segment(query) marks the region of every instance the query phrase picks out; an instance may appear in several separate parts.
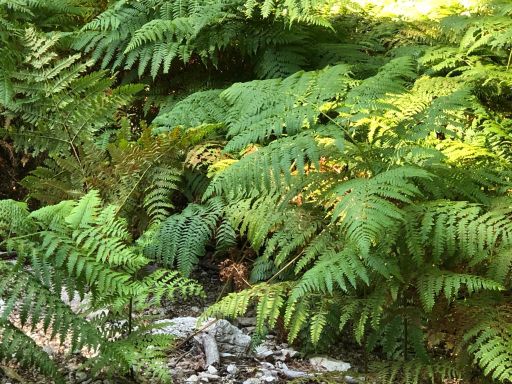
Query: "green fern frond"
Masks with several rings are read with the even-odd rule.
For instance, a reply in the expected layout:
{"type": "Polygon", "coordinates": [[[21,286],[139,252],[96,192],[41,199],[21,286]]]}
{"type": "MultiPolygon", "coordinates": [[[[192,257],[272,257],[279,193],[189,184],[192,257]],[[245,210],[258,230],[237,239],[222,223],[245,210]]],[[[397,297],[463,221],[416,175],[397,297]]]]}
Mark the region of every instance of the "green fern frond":
{"type": "Polygon", "coordinates": [[[433,270],[421,275],[418,280],[418,290],[424,307],[426,311],[431,311],[434,306],[436,296],[443,292],[447,300],[453,300],[458,295],[461,288],[464,284],[469,294],[485,290],[501,290],[504,288],[495,281],[475,275],[461,274],[433,270]]]}
{"type": "Polygon", "coordinates": [[[376,373],[378,383],[387,384],[397,383],[412,384],[419,384],[427,381],[433,383],[445,380],[454,379],[460,379],[462,375],[460,371],[449,362],[442,361],[433,361],[425,362],[421,360],[412,360],[405,362],[393,362],[377,363],[372,366],[371,370],[376,373]]]}
{"type": "Polygon", "coordinates": [[[13,234],[19,233],[26,230],[27,220],[29,213],[28,208],[26,203],[19,202],[12,200],[0,200],[0,239],[8,239],[13,234]]]}
{"type": "Polygon", "coordinates": [[[198,261],[206,252],[206,244],[213,238],[219,222],[222,216],[224,207],[220,199],[216,198],[210,200],[204,205],[189,204],[182,212],[168,217],[162,224],[152,243],[147,246],[144,253],[150,258],[160,262],[165,266],[169,267],[176,266],[184,275],[188,276],[198,261]]]}
{"type": "Polygon", "coordinates": [[[47,353],[41,350],[33,340],[22,332],[11,323],[5,320],[0,320],[0,359],[11,361],[13,358],[23,366],[28,367],[38,367],[39,370],[48,377],[50,377],[57,383],[65,383],[64,376],[60,373],[56,364],[47,353]]]}
{"type": "Polygon", "coordinates": [[[489,375],[493,379],[502,382],[506,382],[512,379],[511,347],[512,339],[512,332],[511,323],[508,317],[510,314],[506,311],[493,311],[476,323],[463,338],[469,345],[468,350],[473,356],[475,361],[480,367],[485,375],[489,375]]]}
{"type": "Polygon", "coordinates": [[[303,275],[294,288],[290,297],[290,301],[296,301],[305,296],[312,293],[317,293],[332,294],[337,288],[347,293],[351,287],[356,289],[358,280],[361,280],[368,285],[369,279],[367,270],[354,249],[350,247],[338,253],[329,250],[321,256],[317,263],[303,275]]]}
{"type": "Polygon", "coordinates": [[[171,167],[155,167],[147,178],[150,180],[150,185],[144,192],[144,207],[148,215],[151,219],[153,223],[161,223],[169,214],[170,210],[174,207],[171,201],[172,192],[178,189],[179,182],[181,181],[181,172],[178,170],[171,167]]]}
{"type": "Polygon", "coordinates": [[[407,167],[402,167],[383,172],[371,179],[355,179],[339,185],[333,191],[333,199],[331,203],[334,207],[332,213],[332,222],[339,222],[348,239],[352,240],[359,248],[363,255],[367,254],[371,246],[377,243],[386,234],[387,229],[403,219],[403,212],[398,205],[412,203],[412,199],[422,193],[412,181],[417,178],[431,180],[433,175],[424,170],[407,167]]]}

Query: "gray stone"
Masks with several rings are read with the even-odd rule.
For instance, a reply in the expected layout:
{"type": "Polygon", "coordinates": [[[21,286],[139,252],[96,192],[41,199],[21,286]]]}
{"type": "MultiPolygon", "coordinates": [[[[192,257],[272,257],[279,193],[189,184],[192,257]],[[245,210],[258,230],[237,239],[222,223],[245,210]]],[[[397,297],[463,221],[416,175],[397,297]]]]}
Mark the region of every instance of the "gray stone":
{"type": "Polygon", "coordinates": [[[51,358],[55,353],[55,352],[53,348],[49,345],[44,345],[42,348],[44,352],[46,352],[51,358]]]}
{"type": "Polygon", "coordinates": [[[278,375],[277,371],[266,369],[261,369],[258,375],[257,375],[263,383],[264,382],[274,382],[278,380],[278,375]]]}
{"type": "Polygon", "coordinates": [[[166,334],[173,335],[178,338],[185,338],[190,336],[198,330],[202,331],[194,337],[201,343],[202,336],[207,335],[211,336],[215,340],[220,356],[226,356],[225,354],[241,355],[246,354],[249,350],[251,341],[251,337],[245,334],[238,328],[226,320],[214,320],[210,319],[206,322],[198,325],[198,319],[195,317],[178,317],[178,318],[159,320],[155,324],[165,324],[161,328],[152,330],[154,334],[166,334]]]}
{"type": "Polygon", "coordinates": [[[269,356],[273,355],[274,352],[268,347],[267,346],[262,344],[263,345],[260,345],[255,348],[255,352],[256,358],[260,359],[264,359],[268,357],[269,356]]]}
{"type": "Polygon", "coordinates": [[[318,369],[322,369],[333,372],[331,371],[345,372],[351,368],[351,364],[338,360],[327,357],[313,357],[309,359],[311,365],[318,369]]]}
{"type": "Polygon", "coordinates": [[[302,371],[292,370],[287,368],[281,370],[282,373],[286,378],[293,379],[305,377],[311,376],[310,375],[302,371]]]}
{"type": "Polygon", "coordinates": [[[282,359],[286,359],[295,357],[298,353],[299,352],[295,350],[290,348],[284,348],[280,351],[282,359]]]}
{"type": "Polygon", "coordinates": [[[206,381],[213,380],[219,380],[220,378],[220,376],[215,374],[211,374],[207,372],[202,372],[198,374],[200,375],[199,376],[200,380],[206,379],[206,381]]]}
{"type": "Polygon", "coordinates": [[[190,376],[184,381],[187,383],[195,383],[199,382],[200,379],[199,378],[197,375],[194,374],[190,376]]]}
{"type": "Polygon", "coordinates": [[[220,364],[220,358],[219,349],[216,341],[213,335],[207,332],[203,332],[198,335],[194,336],[194,340],[195,340],[201,345],[203,350],[205,354],[205,366],[207,367],[216,364],[220,364]]]}
{"type": "Polygon", "coordinates": [[[227,364],[226,371],[230,374],[235,375],[238,371],[238,369],[236,365],[234,364],[229,364],[228,366],[227,364]]]}
{"type": "Polygon", "coordinates": [[[213,375],[215,375],[219,372],[218,371],[213,365],[209,365],[207,369],[207,372],[213,375]]]}
{"type": "Polygon", "coordinates": [[[245,334],[238,328],[233,325],[226,320],[222,319],[217,321],[206,329],[206,332],[212,334],[217,342],[219,351],[225,353],[231,353],[238,355],[246,354],[249,349],[251,341],[251,337],[245,334]]]}
{"type": "Polygon", "coordinates": [[[178,338],[186,338],[196,330],[197,318],[195,317],[177,317],[179,318],[167,319],[159,320],[154,323],[159,324],[168,324],[164,327],[153,330],[153,334],[163,334],[172,335],[178,338]]]}
{"type": "Polygon", "coordinates": [[[281,362],[277,362],[276,365],[280,370],[281,372],[286,378],[293,379],[310,376],[310,375],[306,373],[301,371],[293,370],[289,369],[285,363],[281,362]]]}
{"type": "Polygon", "coordinates": [[[260,384],[263,382],[260,379],[256,378],[248,378],[250,379],[246,379],[242,384],[260,384]]]}

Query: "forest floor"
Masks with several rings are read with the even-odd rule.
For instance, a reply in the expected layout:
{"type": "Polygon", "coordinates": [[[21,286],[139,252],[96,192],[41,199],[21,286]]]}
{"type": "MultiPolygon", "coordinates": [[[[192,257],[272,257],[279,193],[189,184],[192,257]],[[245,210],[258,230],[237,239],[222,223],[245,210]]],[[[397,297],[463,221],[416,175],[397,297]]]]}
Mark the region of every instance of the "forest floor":
{"type": "MultiPolygon", "coordinates": [[[[328,356],[311,354],[307,356],[285,342],[286,336],[279,326],[269,332],[263,340],[255,340],[255,318],[253,313],[249,313],[244,317],[228,322],[224,320],[208,322],[207,327],[196,329],[197,318],[207,307],[218,300],[221,295],[226,293],[226,285],[220,281],[218,266],[209,262],[201,264],[194,276],[203,286],[206,293],[206,298],[179,301],[157,308],[150,309],[148,314],[158,321],[170,322],[163,330],[177,337],[176,343],[168,357],[168,366],[174,383],[199,383],[256,384],[294,382],[298,383],[323,382],[310,380],[324,374],[329,383],[358,383],[358,369],[353,367],[361,364],[363,358],[357,346],[340,344],[336,351],[330,351],[328,356]],[[201,342],[203,335],[212,335],[213,348],[218,350],[218,360],[209,365],[211,358],[208,345],[201,342]]],[[[87,357],[87,352],[71,353],[67,339],[62,345],[59,340],[51,340],[43,330],[43,325],[33,328],[27,327],[23,328],[57,363],[65,375],[66,383],[75,384],[109,384],[146,382],[94,375],[84,368],[83,364],[87,357]]],[[[24,371],[15,366],[0,366],[0,384],[28,383],[52,383],[35,372],[24,371]]],[[[77,297],[68,301],[72,308],[77,311],[85,305],[77,297]]]]}

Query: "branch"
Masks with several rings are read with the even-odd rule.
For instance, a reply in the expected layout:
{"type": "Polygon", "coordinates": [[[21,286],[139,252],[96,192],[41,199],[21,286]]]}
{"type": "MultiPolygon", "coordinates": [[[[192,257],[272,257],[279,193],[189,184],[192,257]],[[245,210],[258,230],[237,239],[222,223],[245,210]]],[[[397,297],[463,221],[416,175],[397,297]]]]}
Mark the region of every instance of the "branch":
{"type": "Polygon", "coordinates": [[[17,256],[17,253],[13,251],[0,251],[0,259],[4,259],[6,260],[14,258],[17,256]]]}

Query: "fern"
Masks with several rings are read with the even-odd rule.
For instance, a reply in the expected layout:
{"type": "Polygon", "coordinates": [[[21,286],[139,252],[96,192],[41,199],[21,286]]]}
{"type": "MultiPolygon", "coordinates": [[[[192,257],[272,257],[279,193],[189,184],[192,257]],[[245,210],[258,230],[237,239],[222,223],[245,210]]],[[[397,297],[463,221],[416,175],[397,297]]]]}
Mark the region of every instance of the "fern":
{"type": "Polygon", "coordinates": [[[435,303],[435,297],[442,291],[444,292],[446,299],[451,300],[458,294],[460,289],[463,284],[467,287],[469,294],[479,291],[483,289],[490,290],[499,290],[503,288],[493,280],[485,279],[479,276],[475,276],[460,274],[438,272],[434,270],[431,274],[427,273],[420,277],[418,289],[421,294],[421,298],[424,306],[427,311],[431,311],[435,303]]]}
{"type": "Polygon", "coordinates": [[[211,306],[203,313],[202,317],[215,316],[225,316],[235,318],[245,313],[252,302],[256,303],[257,320],[256,329],[257,333],[261,335],[264,334],[266,325],[271,328],[275,327],[277,321],[281,314],[284,303],[284,296],[289,288],[289,284],[285,283],[275,284],[270,285],[263,283],[254,286],[247,290],[239,293],[233,293],[229,294],[220,301],[211,306]]]}
{"type": "Polygon", "coordinates": [[[346,237],[356,243],[363,254],[367,254],[371,245],[377,243],[385,234],[387,228],[392,227],[395,220],[401,221],[403,215],[396,203],[412,203],[411,199],[421,193],[416,186],[407,180],[414,178],[431,179],[432,175],[420,169],[403,167],[383,172],[374,178],[367,180],[353,180],[341,184],[333,190],[334,201],[339,200],[332,211],[332,220],[340,222],[341,229],[346,231],[346,237]],[[390,203],[388,199],[393,199],[395,203],[390,203]]]}
{"type": "Polygon", "coordinates": [[[290,297],[291,302],[296,301],[312,292],[322,292],[326,294],[332,294],[336,288],[346,292],[350,289],[351,285],[354,289],[357,285],[357,280],[361,279],[363,282],[368,283],[368,275],[366,269],[359,259],[354,249],[347,247],[348,248],[337,254],[328,251],[322,255],[323,257],[319,259],[317,263],[302,276],[298,283],[294,288],[290,297]]]}
{"type": "Polygon", "coordinates": [[[504,330],[505,334],[500,330],[501,326],[497,324],[484,324],[479,325],[486,327],[481,329],[477,339],[469,351],[475,353],[475,358],[485,374],[490,374],[493,379],[501,381],[510,380],[512,373],[512,368],[510,364],[510,330],[504,330]]]}
{"type": "Polygon", "coordinates": [[[146,247],[145,254],[150,258],[160,262],[167,267],[171,267],[176,266],[184,275],[188,276],[201,257],[205,254],[207,243],[213,238],[223,213],[223,205],[220,199],[211,199],[203,206],[194,204],[190,204],[180,213],[168,217],[162,224],[151,244],[146,247]]]}
{"type": "MultiPolygon", "coordinates": [[[[76,290],[83,296],[86,290],[90,293],[92,309],[109,307],[115,315],[122,314],[128,306],[140,309],[159,303],[162,298],[172,299],[176,296],[202,295],[202,290],[198,285],[176,272],[160,270],[141,278],[137,275],[150,261],[140,254],[140,247],[128,244],[131,240],[124,220],[117,218],[116,206],[104,206],[98,192],[93,190],[77,201],[65,201],[53,206],[47,206],[15,219],[28,224],[21,226],[1,227],[6,249],[15,251],[18,256],[17,264],[2,263],[2,282],[0,286],[0,295],[6,302],[2,315],[2,322],[7,325],[1,330],[10,336],[2,338],[10,357],[11,353],[19,357],[22,363],[43,363],[40,368],[56,377],[60,374],[42,358],[44,352],[34,351],[34,360],[28,360],[22,351],[26,343],[20,344],[24,336],[10,332],[9,316],[15,311],[19,314],[22,324],[34,327],[39,323],[44,323],[44,329],[52,338],[58,336],[62,343],[68,335],[72,341],[72,350],[87,346],[99,352],[97,360],[91,363],[99,368],[107,366],[122,374],[135,367],[142,371],[148,368],[136,365],[150,362],[157,372],[163,373],[163,369],[155,359],[164,356],[159,352],[164,342],[142,333],[132,335],[127,339],[108,342],[103,329],[105,324],[99,324],[99,329],[76,315],[59,299],[63,287],[71,297],[76,290]],[[157,347],[146,354],[141,352],[140,346],[157,343],[157,347]],[[21,268],[28,261],[33,269],[27,270],[21,268]]],[[[13,201],[2,201],[2,206],[20,209],[24,207],[13,201]]]]}
{"type": "Polygon", "coordinates": [[[90,8],[70,0],[49,1],[0,1],[0,101],[3,137],[21,151],[46,158],[23,181],[30,197],[51,205],[29,213],[24,202],[0,201],[0,233],[3,249],[18,256],[17,265],[2,264],[1,293],[7,308],[3,322],[9,344],[4,349],[29,365],[38,362],[49,375],[57,378],[57,371],[39,350],[31,361],[19,346],[24,337],[9,324],[9,314],[16,310],[27,325],[42,320],[61,338],[68,328],[77,345],[91,344],[99,349],[96,369],[109,365],[120,372],[149,370],[165,381],[164,368],[159,363],[168,341],[154,337],[139,324],[140,332],[119,327],[114,332],[131,335],[114,340],[102,322],[83,337],[77,320],[57,298],[61,289],[91,293],[94,306],[110,306],[113,320],[129,308],[136,311],[177,295],[199,295],[201,288],[186,278],[203,255],[215,249],[221,254],[237,244],[238,235],[255,254],[249,289],[227,295],[204,314],[236,317],[255,307],[259,336],[282,319],[290,341],[328,345],[339,336],[350,336],[368,352],[377,351],[393,361],[375,369],[377,382],[434,382],[461,378],[475,367],[495,382],[510,381],[510,321],[506,301],[511,282],[510,171],[510,45],[512,8],[506,1],[470,6],[452,2],[431,2],[432,11],[413,21],[418,5],[387,1],[374,4],[261,0],[113,1],[95,17],[90,8]],[[145,277],[144,271],[152,261],[181,271],[160,269],[145,277]],[[132,104],[133,96],[144,87],[143,99],[132,104]],[[98,67],[110,70],[112,77],[91,70],[98,67]],[[67,52],[69,40],[78,52],[67,52]],[[146,86],[132,85],[136,77],[146,86]],[[156,348],[141,353],[149,344],[156,348]]]}
{"type": "MultiPolygon", "coordinates": [[[[490,93],[475,86],[479,80],[467,71],[436,68],[429,49],[418,64],[417,58],[425,47],[405,47],[379,68],[368,68],[353,74],[345,64],[318,71],[297,73],[285,79],[273,79],[234,84],[218,95],[226,110],[213,121],[228,128],[225,152],[229,157],[209,166],[212,180],[202,198],[224,197],[228,202],[225,212],[232,225],[245,235],[258,256],[253,267],[252,281],[264,281],[244,291],[230,294],[207,311],[207,315],[240,316],[253,302],[257,311],[259,332],[277,314],[283,317],[290,342],[304,337],[316,344],[350,326],[356,341],[369,350],[380,349],[390,358],[411,360],[386,367],[382,382],[420,382],[462,377],[460,370],[448,368],[460,361],[454,354],[442,361],[440,353],[428,345],[426,330],[464,301],[503,293],[510,281],[510,258],[506,256],[510,241],[508,181],[509,164],[501,160],[507,155],[508,129],[501,113],[490,107],[490,93]],[[268,290],[269,301],[260,299],[259,292],[268,290]],[[507,201],[494,208],[497,197],[507,201]]],[[[181,109],[192,110],[194,95],[167,113],[178,118],[181,109]]],[[[443,42],[443,31],[434,31],[424,40],[443,42]]],[[[448,61],[451,49],[439,53],[448,61]]],[[[459,334],[453,336],[460,347],[463,342],[459,334]]],[[[180,125],[178,119],[168,126],[180,125]]]]}
{"type": "Polygon", "coordinates": [[[433,383],[442,380],[459,379],[461,375],[460,371],[456,368],[442,361],[430,362],[426,364],[423,361],[414,360],[406,362],[396,362],[380,364],[375,364],[371,370],[377,373],[377,383],[398,383],[417,384],[427,381],[433,383]]]}
{"type": "Polygon", "coordinates": [[[11,361],[13,358],[24,366],[27,367],[37,366],[45,375],[54,379],[56,383],[65,383],[64,378],[58,373],[58,368],[53,360],[43,351],[37,346],[33,340],[22,332],[11,323],[2,319],[1,324],[1,340],[0,344],[2,347],[0,355],[0,359],[11,361]]]}
{"type": "MultiPolygon", "coordinates": [[[[263,20],[255,13],[256,3],[248,1],[244,10],[237,1],[203,1],[189,0],[171,6],[164,1],[148,2],[114,2],[111,7],[83,27],[76,37],[75,48],[90,52],[94,61],[101,62],[102,67],[136,69],[138,76],[143,76],[147,71],[154,78],[161,73],[167,73],[180,62],[188,63],[190,59],[196,57],[206,64],[218,65],[221,60],[219,53],[234,49],[247,57],[258,51],[270,53],[272,49],[286,41],[297,39],[292,31],[282,29],[285,24],[294,23],[293,28],[300,30],[300,26],[294,27],[299,23],[329,27],[329,23],[320,13],[319,4],[289,2],[286,6],[287,12],[264,5],[263,20]],[[258,27],[263,23],[267,26],[264,30],[258,27]],[[277,16],[270,20],[270,14],[277,16]]],[[[266,74],[270,69],[263,69],[262,74],[266,74]]]]}
{"type": "Polygon", "coordinates": [[[141,89],[139,85],[128,85],[112,90],[113,79],[106,79],[101,72],[85,74],[92,63],[79,62],[79,54],[60,59],[54,50],[60,35],[47,37],[28,27],[24,32],[22,45],[26,58],[17,69],[7,64],[3,70],[3,76],[7,81],[2,83],[5,102],[3,114],[10,123],[5,125],[1,134],[12,139],[17,149],[36,154],[47,151],[56,156],[71,150],[79,165],[81,159],[76,147],[97,133],[101,127],[113,122],[113,115],[119,107],[128,104],[134,94],[141,89]],[[13,126],[20,127],[13,130],[13,126]]]}

